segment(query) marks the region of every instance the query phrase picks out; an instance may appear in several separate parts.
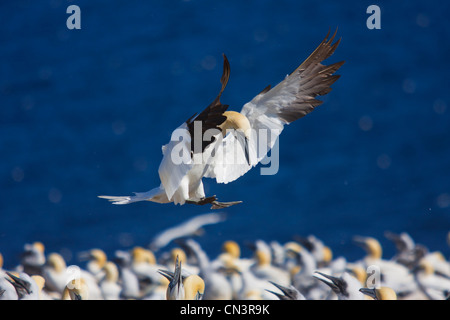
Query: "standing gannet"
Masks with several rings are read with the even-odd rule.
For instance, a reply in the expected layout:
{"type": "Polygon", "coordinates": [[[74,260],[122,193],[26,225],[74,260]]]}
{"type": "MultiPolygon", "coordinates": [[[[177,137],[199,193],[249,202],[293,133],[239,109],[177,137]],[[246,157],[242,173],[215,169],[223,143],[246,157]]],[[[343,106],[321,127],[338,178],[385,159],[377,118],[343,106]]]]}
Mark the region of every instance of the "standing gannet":
{"type": "MultiPolygon", "coordinates": [[[[371,237],[353,236],[353,242],[364,249],[367,254],[361,261],[356,263],[366,269],[370,267],[373,270],[377,269],[378,271],[380,283],[373,283],[373,285],[380,285],[390,287],[399,294],[405,295],[416,290],[416,286],[413,280],[413,275],[408,268],[403,265],[391,260],[382,259],[382,247],[380,243],[376,238],[371,237]]],[[[376,281],[378,277],[373,277],[372,281],[376,281]]]]}
{"type": "Polygon", "coordinates": [[[141,295],[138,276],[134,273],[131,267],[132,260],[130,252],[121,250],[116,250],[114,254],[114,261],[119,268],[120,281],[122,288],[120,295],[121,298],[126,299],[136,299],[142,296],[141,295]]]}
{"type": "Polygon", "coordinates": [[[196,259],[199,267],[199,271],[198,276],[202,278],[206,289],[202,299],[209,300],[231,300],[233,295],[231,284],[223,273],[219,272],[214,267],[210,262],[209,258],[206,253],[201,247],[199,243],[192,239],[186,239],[182,244],[187,250],[191,252],[196,259]]]}
{"type": "Polygon", "coordinates": [[[88,273],[96,279],[97,282],[103,278],[105,274],[104,267],[107,260],[107,256],[103,249],[95,248],[88,251],[80,252],[78,256],[79,256],[80,260],[88,260],[86,267],[88,273]]]}
{"type": "Polygon", "coordinates": [[[121,294],[122,288],[119,284],[119,271],[116,265],[112,261],[106,262],[104,267],[105,273],[105,277],[100,281],[99,285],[104,299],[107,300],[119,300],[121,294]]]}
{"type": "Polygon", "coordinates": [[[212,103],[199,114],[195,114],[173,132],[169,143],[162,147],[163,158],[158,171],[161,182],[160,186],[147,192],[137,193],[133,196],[98,196],[117,204],[126,204],[139,201],[150,201],[160,203],[171,203],[180,204],[191,203],[200,205],[212,204],[212,209],[228,207],[242,201],[218,202],[216,196],[206,197],[201,178],[215,178],[217,183],[228,183],[237,179],[260,162],[274,145],[284,126],[308,114],[323,102],[314,98],[331,92],[331,86],[339,77],[335,72],[343,65],[344,61],[325,66],[321,62],[331,56],[340,43],[340,39],[333,43],[337,30],[329,40],[329,33],[314,51],[298,68],[272,89],[269,85],[249,102],[245,104],[240,112],[227,111],[228,105],[222,104],[220,99],[229,79],[230,67],[228,60],[224,54],[223,73],[221,79],[222,88],[212,103]]]}
{"type": "Polygon", "coordinates": [[[43,269],[42,273],[46,283],[46,290],[51,292],[55,292],[61,295],[66,287],[68,280],[68,275],[71,273],[67,269],[66,263],[64,259],[60,254],[56,253],[52,253],[47,257],[47,261],[43,269]]]}
{"type": "Polygon", "coordinates": [[[181,262],[179,262],[177,257],[174,273],[164,270],[159,270],[158,272],[169,280],[170,282],[167,288],[166,295],[166,300],[201,300],[203,296],[205,288],[205,284],[203,280],[200,276],[196,275],[183,275],[182,267],[181,266],[181,262]]]}
{"type": "Polygon", "coordinates": [[[37,275],[41,274],[44,265],[46,261],[45,252],[45,245],[41,242],[37,241],[31,244],[25,244],[23,253],[21,255],[21,265],[17,267],[17,271],[22,271],[30,275],[37,275]]]}

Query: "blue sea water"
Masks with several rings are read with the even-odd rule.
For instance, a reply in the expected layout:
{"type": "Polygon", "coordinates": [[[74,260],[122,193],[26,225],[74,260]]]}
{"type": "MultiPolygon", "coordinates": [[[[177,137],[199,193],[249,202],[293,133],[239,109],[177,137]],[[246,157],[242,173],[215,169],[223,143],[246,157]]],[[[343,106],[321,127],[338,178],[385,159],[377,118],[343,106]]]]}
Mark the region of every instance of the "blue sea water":
{"type": "Polygon", "coordinates": [[[342,42],[328,63],[345,60],[346,64],[337,72],[342,76],[315,111],[287,127],[280,138],[280,165],[277,175],[261,176],[259,166],[233,183],[222,186],[205,178],[205,192],[224,201],[243,200],[242,204],[224,210],[228,220],[205,228],[205,234],[197,239],[210,255],[217,255],[224,240],[233,239],[241,243],[258,239],[286,242],[296,235],[316,235],[332,248],[335,256],[343,255],[352,261],[364,253],[350,241],[354,235],[375,236],[384,245],[386,258],[394,253],[393,245],[382,236],[385,231],[407,232],[418,242],[450,256],[445,237],[450,228],[450,27],[448,21],[449,3],[428,1],[204,1],[112,1],[19,0],[0,2],[0,249],[8,267],[17,264],[24,244],[38,240],[45,244],[47,252],[61,252],[72,263],[76,262],[76,253],[94,247],[103,248],[110,256],[115,250],[148,244],[155,234],[196,215],[210,212],[206,206],[141,203],[117,207],[96,196],[101,194],[122,195],[148,190],[159,185],[157,170],[162,157],[161,146],[169,141],[171,132],[194,113],[203,110],[218,94],[224,52],[231,63],[231,78],[221,100],[237,111],[269,84],[275,85],[298,66],[331,30],[337,29],[342,42]],[[366,27],[367,6],[377,4],[381,10],[381,30],[371,30],[366,27]],[[66,8],[73,3],[81,8],[81,30],[68,30],[66,8]]]}

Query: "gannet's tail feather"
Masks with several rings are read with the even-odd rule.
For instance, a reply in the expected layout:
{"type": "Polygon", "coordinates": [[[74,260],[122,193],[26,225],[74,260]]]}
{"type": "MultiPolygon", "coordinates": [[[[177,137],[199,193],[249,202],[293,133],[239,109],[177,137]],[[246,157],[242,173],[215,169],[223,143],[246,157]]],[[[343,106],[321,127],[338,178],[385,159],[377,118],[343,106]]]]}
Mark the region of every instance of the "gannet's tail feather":
{"type": "Polygon", "coordinates": [[[127,204],[138,201],[143,201],[144,199],[137,200],[136,198],[138,197],[134,196],[106,196],[100,195],[102,196],[98,196],[99,198],[106,199],[114,204],[118,205],[127,204]]]}
{"type": "Polygon", "coordinates": [[[142,201],[151,201],[161,203],[165,203],[169,202],[166,195],[164,190],[162,187],[158,187],[146,192],[134,192],[134,196],[106,196],[104,195],[98,196],[99,198],[106,199],[114,204],[119,205],[127,204],[142,201]]]}

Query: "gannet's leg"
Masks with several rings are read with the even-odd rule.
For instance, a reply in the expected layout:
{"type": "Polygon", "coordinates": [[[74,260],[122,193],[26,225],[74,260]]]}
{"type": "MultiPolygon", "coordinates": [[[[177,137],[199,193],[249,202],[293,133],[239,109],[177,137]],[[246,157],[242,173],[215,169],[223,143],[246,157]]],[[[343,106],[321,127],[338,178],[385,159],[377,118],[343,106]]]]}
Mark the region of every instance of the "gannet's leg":
{"type": "Polygon", "coordinates": [[[186,203],[195,204],[199,205],[212,204],[211,210],[212,209],[221,209],[229,207],[237,204],[242,203],[242,201],[224,202],[218,202],[216,196],[212,196],[210,197],[206,197],[199,200],[187,200],[186,203]]]}

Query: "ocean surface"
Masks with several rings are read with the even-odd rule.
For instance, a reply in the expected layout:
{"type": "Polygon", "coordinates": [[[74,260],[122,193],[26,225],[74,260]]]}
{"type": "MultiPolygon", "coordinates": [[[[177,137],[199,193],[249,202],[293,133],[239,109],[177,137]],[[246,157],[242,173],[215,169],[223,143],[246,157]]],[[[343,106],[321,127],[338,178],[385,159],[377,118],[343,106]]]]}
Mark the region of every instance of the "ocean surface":
{"type": "Polygon", "coordinates": [[[7,267],[16,266],[25,243],[40,241],[45,244],[47,253],[60,251],[70,263],[77,263],[77,252],[100,247],[111,257],[115,250],[147,245],[156,234],[197,215],[210,212],[208,206],[138,203],[125,206],[114,206],[96,195],[126,195],[149,190],[159,185],[158,167],[162,157],[161,146],[168,142],[172,131],[196,112],[202,111],[218,94],[222,69],[222,53],[226,53],[231,65],[231,78],[221,100],[236,111],[268,85],[274,86],[301,63],[325,37],[328,31],[337,29],[342,42],[328,63],[347,61],[338,73],[342,76],[314,112],[286,127],[279,140],[279,169],[277,175],[261,176],[260,165],[233,183],[220,186],[210,179],[204,179],[206,195],[217,195],[221,201],[242,200],[242,204],[223,210],[227,221],[205,227],[205,234],[197,239],[210,256],[218,255],[222,241],[232,239],[243,245],[257,239],[284,243],[296,236],[316,235],[338,255],[351,260],[363,257],[363,250],[352,243],[353,235],[377,237],[384,247],[384,256],[388,258],[394,254],[394,246],[383,235],[385,231],[408,232],[416,242],[450,256],[446,238],[450,228],[450,43],[449,2],[419,1],[199,1],[113,1],[16,0],[0,2],[0,249],[7,267]],[[367,29],[367,6],[377,4],[381,10],[381,29],[367,29]],[[75,4],[81,9],[81,29],[68,30],[67,6],[75,4]]]}

